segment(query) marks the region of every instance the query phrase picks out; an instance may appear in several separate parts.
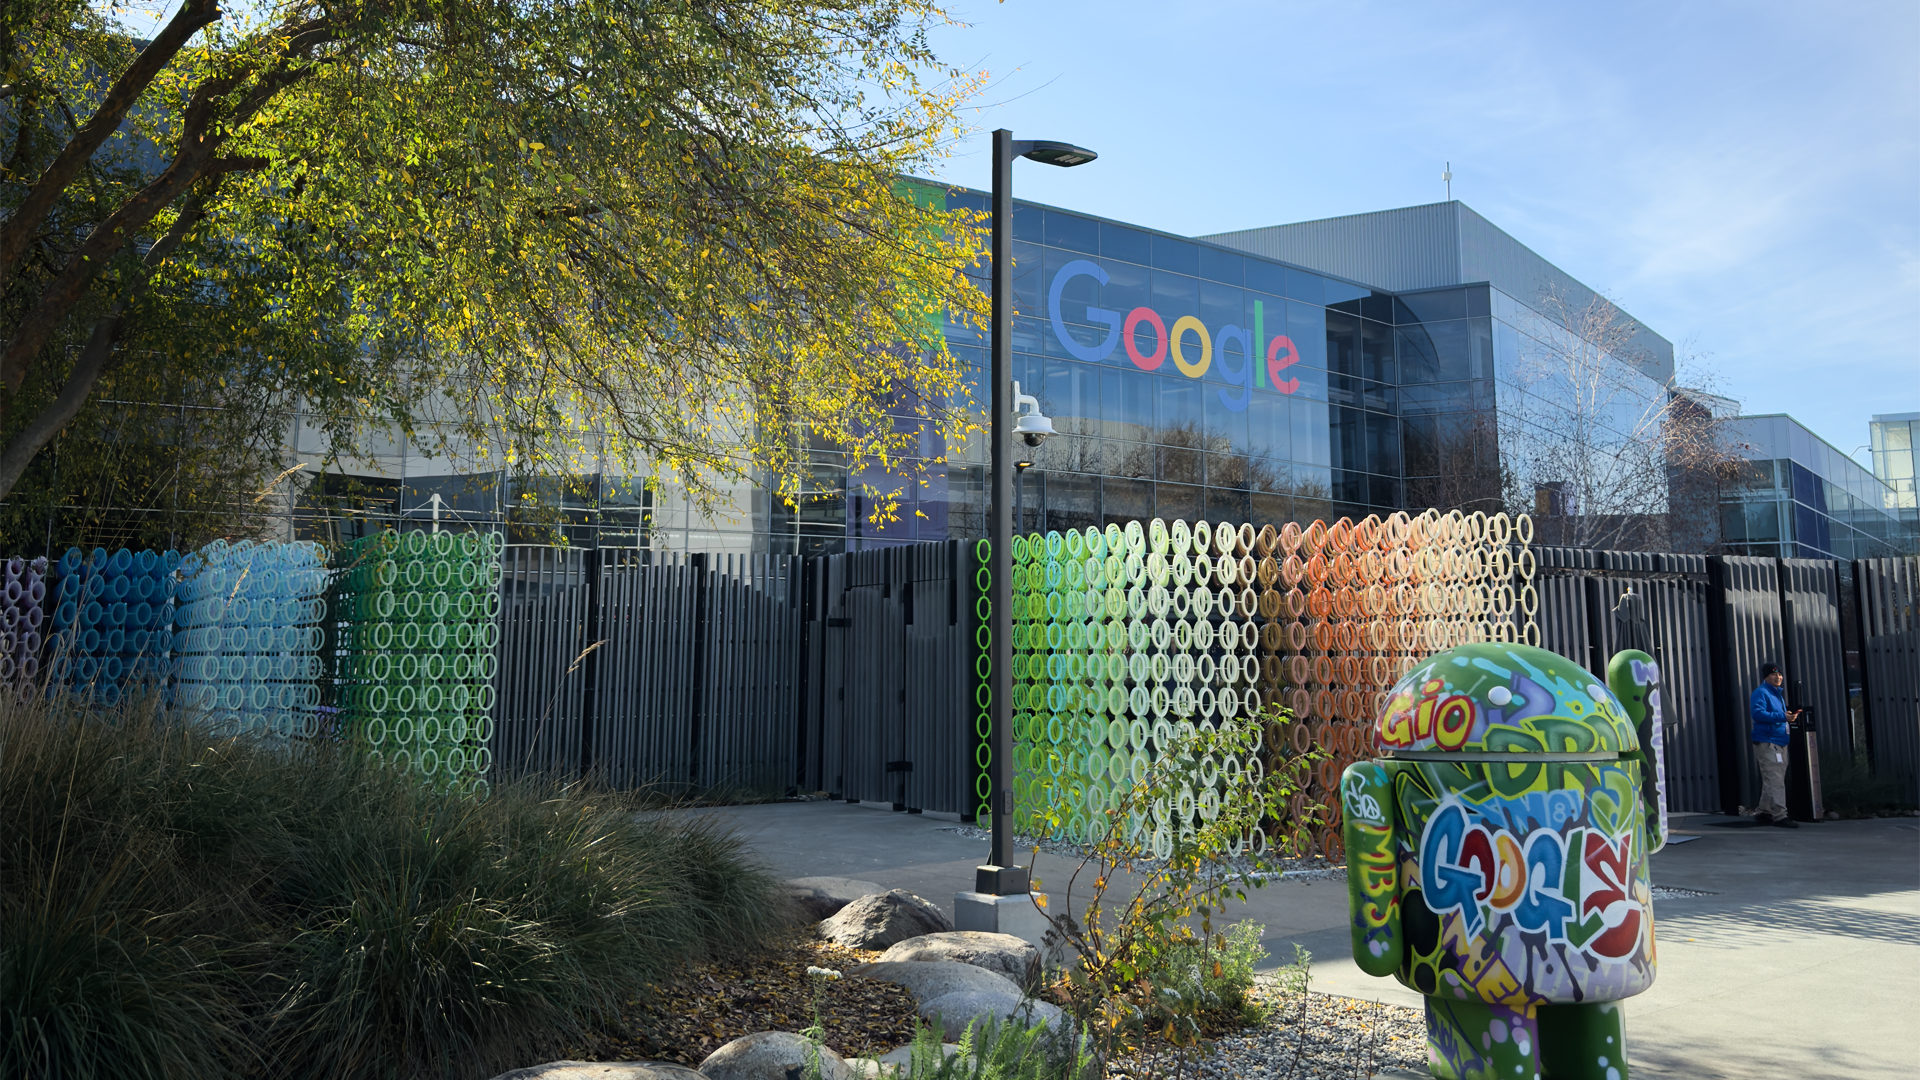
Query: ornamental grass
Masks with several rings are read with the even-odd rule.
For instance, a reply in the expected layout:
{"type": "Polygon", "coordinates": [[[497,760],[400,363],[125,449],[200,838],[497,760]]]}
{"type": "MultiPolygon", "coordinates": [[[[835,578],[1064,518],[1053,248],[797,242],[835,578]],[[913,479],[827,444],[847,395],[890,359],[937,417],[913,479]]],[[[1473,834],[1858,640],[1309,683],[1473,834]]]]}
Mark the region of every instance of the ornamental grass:
{"type": "Polygon", "coordinates": [[[488,1076],[612,1021],[632,993],[684,963],[731,956],[773,940],[791,924],[787,901],[734,835],[696,815],[638,812],[635,797],[541,779],[502,781],[480,799],[435,789],[336,743],[271,741],[223,735],[148,698],[103,711],[61,699],[22,701],[0,694],[0,1075],[45,1078],[367,1078],[488,1076]]]}

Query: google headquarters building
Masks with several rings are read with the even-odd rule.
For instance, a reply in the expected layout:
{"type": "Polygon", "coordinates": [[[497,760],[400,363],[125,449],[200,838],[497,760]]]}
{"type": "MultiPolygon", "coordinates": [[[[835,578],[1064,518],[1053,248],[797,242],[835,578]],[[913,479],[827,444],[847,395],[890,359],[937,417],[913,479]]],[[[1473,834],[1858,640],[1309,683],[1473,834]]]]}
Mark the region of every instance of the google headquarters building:
{"type": "MultiPolygon", "coordinates": [[[[1046,531],[1155,518],[1280,523],[1426,508],[1529,509],[1541,520],[1580,510],[1550,477],[1516,496],[1506,462],[1557,437],[1564,389],[1537,375],[1540,357],[1564,353],[1580,313],[1604,311],[1611,353],[1593,357],[1609,390],[1590,418],[1626,438],[1673,393],[1673,345],[1459,201],[1188,238],[1053,207],[1014,203],[1014,377],[1061,433],[1036,450],[1018,485],[1019,530],[1046,531]]],[[[986,534],[987,444],[983,436],[962,447],[924,446],[925,459],[887,474],[850,465],[828,448],[814,451],[808,498],[791,507],[751,482],[735,486],[719,506],[702,511],[672,490],[651,491],[633,477],[587,476],[557,494],[569,544],[664,551],[825,554],[986,534]],[[877,523],[871,492],[898,492],[898,512],[877,523]]],[[[1788,418],[1741,418],[1734,441],[1753,467],[1709,496],[1718,504],[1683,508],[1731,552],[1852,559],[1912,551],[1915,522],[1895,478],[1877,476],[1788,418]]],[[[516,527],[511,481],[375,440],[347,475],[323,476],[287,518],[293,537],[333,541],[401,523],[506,530],[544,541],[552,525],[516,527]]],[[[986,403],[987,342],[972,328],[949,326],[949,346],[972,371],[974,402],[986,403]]],[[[319,467],[319,440],[296,425],[293,451],[319,467]]],[[[947,188],[949,205],[987,210],[986,193],[947,188]]],[[[1665,490],[1649,491],[1638,510],[1656,518],[1670,511],[1665,490]]],[[[1702,408],[1726,411],[1733,403],[1701,394],[1702,408]]]]}

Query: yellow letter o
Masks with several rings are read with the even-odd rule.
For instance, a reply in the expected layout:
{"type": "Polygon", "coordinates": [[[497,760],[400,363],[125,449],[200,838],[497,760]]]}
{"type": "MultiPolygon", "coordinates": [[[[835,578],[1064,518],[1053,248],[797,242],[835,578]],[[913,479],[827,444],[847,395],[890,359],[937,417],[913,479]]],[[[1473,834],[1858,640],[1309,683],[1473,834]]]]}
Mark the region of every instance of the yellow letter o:
{"type": "Polygon", "coordinates": [[[1212,348],[1210,337],[1204,324],[1195,316],[1183,316],[1174,323],[1169,334],[1171,355],[1178,369],[1189,378],[1199,378],[1210,368],[1212,348]],[[1189,363],[1184,356],[1182,345],[1184,333],[1189,330],[1197,332],[1200,339],[1200,357],[1197,363],[1189,363]]]}

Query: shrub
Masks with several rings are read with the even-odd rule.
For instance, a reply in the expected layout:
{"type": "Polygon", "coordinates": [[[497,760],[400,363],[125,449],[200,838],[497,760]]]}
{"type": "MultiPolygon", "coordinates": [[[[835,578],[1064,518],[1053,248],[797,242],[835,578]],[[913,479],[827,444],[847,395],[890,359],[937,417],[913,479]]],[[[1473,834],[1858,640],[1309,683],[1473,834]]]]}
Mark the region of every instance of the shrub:
{"type": "MultiPolygon", "coordinates": [[[[1171,1051],[1175,1070],[1184,1070],[1212,1031],[1260,1019],[1249,997],[1253,966],[1261,956],[1258,927],[1242,924],[1230,935],[1214,931],[1213,918],[1267,879],[1272,854],[1293,855],[1291,839],[1270,853],[1256,853],[1245,842],[1260,827],[1289,838],[1305,835],[1305,827],[1325,819],[1323,807],[1302,803],[1297,816],[1288,807],[1322,750],[1276,758],[1270,771],[1245,769],[1236,774],[1212,768],[1212,762],[1253,760],[1266,727],[1281,730],[1294,719],[1282,708],[1272,705],[1258,716],[1234,718],[1193,730],[1150,765],[1144,782],[1135,785],[1095,824],[1083,858],[1063,891],[1071,897],[1082,877],[1092,878],[1091,898],[1080,912],[1046,910],[1048,946],[1066,961],[1051,991],[1106,1060],[1137,1052],[1150,1043],[1171,1051]],[[1193,828],[1168,811],[1173,794],[1209,790],[1217,797],[1193,828]]],[[[1144,1068],[1156,1075],[1160,1065],[1157,1049],[1144,1068]]],[[[1048,809],[1049,824],[1060,827],[1061,809],[1048,809]]]]}
{"type": "Polygon", "coordinates": [[[367,1077],[484,1075],[508,1066],[536,1040],[577,1035],[615,1013],[624,996],[682,961],[753,947],[786,923],[786,907],[772,878],[747,860],[738,840],[697,816],[638,813],[627,796],[539,780],[501,783],[483,800],[437,790],[334,744],[283,744],[220,736],[143,700],[101,715],[63,701],[26,704],[0,700],[0,1074],[45,1077],[367,1077]]]}

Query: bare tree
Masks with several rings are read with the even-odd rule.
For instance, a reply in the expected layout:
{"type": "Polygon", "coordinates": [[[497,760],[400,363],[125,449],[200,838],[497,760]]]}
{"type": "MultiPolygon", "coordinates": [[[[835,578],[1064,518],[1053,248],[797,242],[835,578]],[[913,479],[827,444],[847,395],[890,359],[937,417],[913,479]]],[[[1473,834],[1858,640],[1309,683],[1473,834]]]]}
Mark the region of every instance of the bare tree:
{"type": "Polygon", "coordinates": [[[1680,389],[1671,373],[1662,378],[1646,373],[1646,356],[1635,342],[1638,325],[1607,297],[1597,295],[1584,303],[1551,286],[1540,296],[1536,316],[1527,327],[1511,388],[1504,387],[1499,434],[1505,501],[1510,511],[1533,513],[1543,542],[1590,548],[1671,549],[1677,537],[1697,541],[1702,534],[1700,515],[1717,515],[1717,485],[1694,483],[1677,492],[1675,477],[1721,477],[1738,458],[1715,417],[1680,389]]]}

